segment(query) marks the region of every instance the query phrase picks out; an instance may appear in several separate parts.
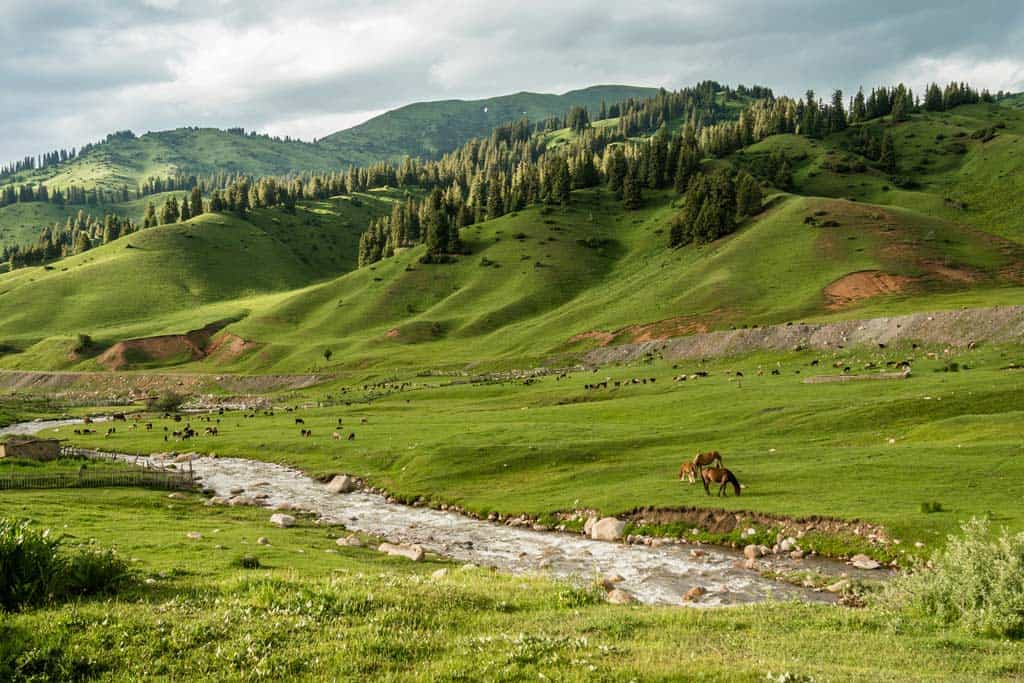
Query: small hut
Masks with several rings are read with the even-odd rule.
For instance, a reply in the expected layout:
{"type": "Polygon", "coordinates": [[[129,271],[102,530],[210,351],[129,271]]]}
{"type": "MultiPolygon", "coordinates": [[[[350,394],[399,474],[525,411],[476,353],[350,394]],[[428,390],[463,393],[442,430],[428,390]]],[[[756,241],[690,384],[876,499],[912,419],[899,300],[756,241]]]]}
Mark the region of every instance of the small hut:
{"type": "Polygon", "coordinates": [[[60,457],[61,441],[53,439],[16,438],[12,438],[0,444],[0,459],[8,457],[17,457],[42,461],[54,460],[60,457]]]}

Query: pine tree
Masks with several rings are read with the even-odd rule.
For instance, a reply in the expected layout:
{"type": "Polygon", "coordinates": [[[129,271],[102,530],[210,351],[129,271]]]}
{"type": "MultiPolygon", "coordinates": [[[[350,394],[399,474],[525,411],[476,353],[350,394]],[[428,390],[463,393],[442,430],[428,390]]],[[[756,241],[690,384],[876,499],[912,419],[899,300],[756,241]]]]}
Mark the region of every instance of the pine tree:
{"type": "Polygon", "coordinates": [[[623,183],[622,193],[623,197],[623,205],[628,210],[635,210],[641,208],[642,204],[642,186],[640,178],[638,176],[639,164],[635,162],[630,162],[623,183]]]}
{"type": "Polygon", "coordinates": [[[192,188],[191,197],[190,213],[192,217],[196,217],[202,215],[204,212],[202,196],[202,192],[198,186],[192,188]]]}
{"type": "Polygon", "coordinates": [[[829,111],[829,132],[836,132],[844,130],[847,123],[843,103],[843,92],[837,88],[833,93],[832,99],[829,111]]]}
{"type": "Polygon", "coordinates": [[[897,164],[894,144],[890,130],[886,130],[882,140],[879,158],[879,164],[884,171],[891,174],[895,174],[897,170],[897,164]]]}
{"type": "Polygon", "coordinates": [[[863,91],[861,87],[854,98],[852,108],[851,106],[850,118],[852,123],[858,123],[867,120],[867,113],[863,91]]]}
{"type": "Polygon", "coordinates": [[[183,223],[190,219],[191,216],[188,199],[187,197],[183,197],[180,206],[179,221],[183,223]]]}
{"type": "Polygon", "coordinates": [[[735,181],[736,193],[736,211],[738,216],[753,216],[760,212],[763,197],[760,185],[755,178],[748,173],[742,171],[737,174],[735,181]]]}

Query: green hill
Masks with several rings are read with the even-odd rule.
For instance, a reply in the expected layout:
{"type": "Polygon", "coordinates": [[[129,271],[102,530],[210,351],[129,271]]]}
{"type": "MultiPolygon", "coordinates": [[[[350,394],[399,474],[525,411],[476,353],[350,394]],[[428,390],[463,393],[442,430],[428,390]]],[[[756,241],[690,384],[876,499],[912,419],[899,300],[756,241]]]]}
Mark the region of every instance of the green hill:
{"type": "Polygon", "coordinates": [[[470,138],[489,135],[495,126],[525,117],[533,121],[562,115],[573,106],[583,106],[593,113],[598,111],[602,102],[612,104],[632,98],[639,99],[650,97],[659,92],[656,88],[610,85],[601,85],[557,95],[525,92],[480,100],[455,100],[416,103],[385,113],[357,126],[329,135],[321,140],[322,144],[349,155],[358,153],[372,160],[399,158],[406,155],[434,158],[453,150],[470,138]]]}
{"type": "Polygon", "coordinates": [[[163,178],[177,174],[198,175],[220,172],[271,175],[301,171],[339,169],[352,164],[367,165],[382,159],[399,159],[406,156],[438,157],[476,136],[487,136],[495,126],[526,116],[533,121],[564,114],[574,104],[596,111],[602,101],[613,103],[632,98],[642,99],[657,93],[657,89],[625,86],[597,86],[560,95],[524,93],[474,101],[455,100],[412,104],[378,116],[362,124],[328,136],[314,143],[208,128],[188,127],[136,136],[112,135],[71,161],[3,179],[0,184],[44,184],[55,189],[72,185],[88,189],[98,187],[115,190],[125,185],[131,190],[150,177],[163,178]]]}
{"type": "Polygon", "coordinates": [[[940,113],[916,114],[903,124],[873,121],[821,139],[778,134],[722,160],[705,160],[707,168],[731,163],[755,169],[760,159],[783,152],[793,163],[793,186],[786,192],[771,190],[764,211],[731,235],[707,245],[667,249],[669,222],[682,203],[674,192],[647,192],[642,209],[628,212],[606,189],[575,191],[569,207],[535,206],[461,230],[469,253],[444,266],[421,264],[422,246],[404,250],[369,267],[354,270],[357,238],[370,216],[388,211],[391,193],[363,196],[360,208],[341,198],[318,205],[305,203],[294,217],[279,209],[259,210],[247,220],[209,215],[184,225],[144,232],[43,269],[28,269],[0,277],[0,342],[23,353],[7,353],[0,364],[11,367],[92,367],[94,361],[67,356],[77,334],[85,333],[108,345],[127,339],[197,330],[219,320],[232,319],[227,331],[260,347],[260,352],[207,362],[226,369],[304,371],[321,363],[325,348],[344,366],[455,366],[481,362],[518,364],[590,346],[789,321],[859,317],[1019,302],[1024,291],[1024,216],[1019,209],[1020,155],[1016,153],[1024,130],[1024,113],[999,105],[978,104],[940,113]],[[881,173],[854,150],[863,128],[891,131],[898,157],[896,177],[881,173]],[[133,295],[122,302],[103,295],[104,283],[132,283],[133,295]]]}
{"type": "Polygon", "coordinates": [[[144,230],[45,267],[24,268],[5,275],[0,283],[0,321],[6,346],[21,349],[50,337],[58,341],[40,347],[47,363],[67,364],[68,341],[86,333],[102,344],[128,338],[188,331],[221,319],[245,315],[248,299],[272,292],[291,290],[355,269],[359,235],[371,218],[390,211],[391,196],[383,192],[319,202],[302,202],[292,215],[281,209],[253,211],[245,220],[226,214],[205,214],[188,222],[144,230]],[[55,349],[56,357],[45,356],[55,349]]]}

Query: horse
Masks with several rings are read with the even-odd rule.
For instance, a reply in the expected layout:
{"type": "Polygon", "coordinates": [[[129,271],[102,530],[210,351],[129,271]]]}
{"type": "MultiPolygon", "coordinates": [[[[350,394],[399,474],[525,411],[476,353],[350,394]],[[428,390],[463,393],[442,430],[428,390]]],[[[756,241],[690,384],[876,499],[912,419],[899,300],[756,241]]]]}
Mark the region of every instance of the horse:
{"type": "Polygon", "coordinates": [[[735,476],[730,470],[720,467],[710,468],[702,468],[700,472],[704,488],[707,495],[711,495],[709,485],[710,483],[719,484],[719,496],[728,495],[725,493],[727,484],[732,484],[736,496],[741,496],[741,488],[740,484],[735,476]]]}
{"type": "Polygon", "coordinates": [[[722,467],[722,457],[718,451],[709,451],[711,452],[699,453],[693,457],[692,464],[694,468],[702,468],[716,462],[718,467],[722,467]]]}
{"type": "Polygon", "coordinates": [[[679,479],[681,481],[688,479],[690,484],[696,483],[695,469],[692,462],[685,462],[680,466],[679,479]]]}

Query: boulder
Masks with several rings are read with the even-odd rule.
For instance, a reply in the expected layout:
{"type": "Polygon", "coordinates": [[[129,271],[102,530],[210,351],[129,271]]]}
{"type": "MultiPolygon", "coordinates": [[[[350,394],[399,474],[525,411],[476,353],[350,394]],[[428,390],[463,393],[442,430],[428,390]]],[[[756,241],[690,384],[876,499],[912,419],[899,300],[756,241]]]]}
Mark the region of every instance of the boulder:
{"type": "Polygon", "coordinates": [[[448,574],[448,568],[442,568],[435,571],[430,575],[433,580],[439,580],[445,578],[448,574]]]}
{"type": "Polygon", "coordinates": [[[881,566],[880,563],[874,560],[868,556],[863,554],[857,554],[851,558],[851,564],[855,567],[860,569],[869,570],[877,569],[881,566]]]}
{"type": "Polygon", "coordinates": [[[388,543],[382,543],[378,548],[378,550],[392,556],[400,556],[405,557],[415,562],[421,561],[425,554],[423,549],[419,544],[407,545],[399,545],[388,543]]]}
{"type": "Polygon", "coordinates": [[[603,588],[607,591],[613,590],[617,584],[625,580],[620,575],[612,573],[602,578],[600,583],[603,588]]]}
{"type": "Polygon", "coordinates": [[[825,590],[831,593],[841,593],[852,584],[848,579],[842,579],[838,581],[825,587],[825,590]]]}
{"type": "Polygon", "coordinates": [[[593,517],[588,517],[584,524],[583,531],[586,536],[590,537],[593,527],[597,523],[597,518],[593,517]]]}
{"type": "Polygon", "coordinates": [[[761,557],[766,554],[763,550],[763,546],[754,544],[745,546],[743,552],[746,559],[753,560],[761,557]]]}
{"type": "Polygon", "coordinates": [[[193,461],[193,454],[189,453],[181,454],[175,457],[173,461],[175,463],[185,463],[193,461]]]}
{"type": "Polygon", "coordinates": [[[286,501],[275,504],[272,508],[275,511],[291,511],[297,508],[292,503],[286,501]]]}
{"type": "Polygon", "coordinates": [[[793,551],[796,547],[796,539],[790,537],[783,540],[780,544],[780,550],[787,553],[793,551]]]}
{"type": "Polygon", "coordinates": [[[269,539],[265,537],[259,537],[257,540],[257,544],[262,545],[269,545],[269,539]]]}
{"type": "Polygon", "coordinates": [[[188,498],[184,493],[178,492],[175,492],[168,494],[167,498],[174,500],[187,500],[188,498]]]}
{"type": "Polygon", "coordinates": [[[612,541],[621,539],[626,526],[626,523],[613,517],[606,517],[598,521],[593,524],[590,532],[590,537],[595,540],[612,541]]]}
{"type": "Polygon", "coordinates": [[[351,535],[346,537],[341,537],[336,540],[336,544],[340,546],[359,547],[363,547],[363,543],[357,536],[351,535]]]}
{"type": "Polygon", "coordinates": [[[192,531],[187,533],[187,538],[194,540],[201,540],[204,536],[199,532],[192,531]]]}
{"type": "Polygon", "coordinates": [[[606,598],[609,603],[616,604],[628,604],[633,603],[636,601],[635,597],[626,591],[618,588],[615,588],[608,592],[606,598]]]}
{"type": "Polygon", "coordinates": [[[696,548],[690,550],[691,557],[698,558],[704,557],[707,554],[704,550],[696,548]]]}
{"type": "Polygon", "coordinates": [[[706,594],[706,589],[700,586],[695,586],[689,590],[683,595],[682,600],[685,602],[691,602],[695,601],[702,596],[706,594]]]}
{"type": "Polygon", "coordinates": [[[287,528],[293,526],[297,520],[293,516],[281,513],[276,513],[270,516],[270,523],[281,528],[287,528]]]}
{"type": "Polygon", "coordinates": [[[354,479],[348,475],[337,475],[326,485],[326,489],[329,493],[338,494],[349,493],[356,490],[356,483],[354,479]]]}

